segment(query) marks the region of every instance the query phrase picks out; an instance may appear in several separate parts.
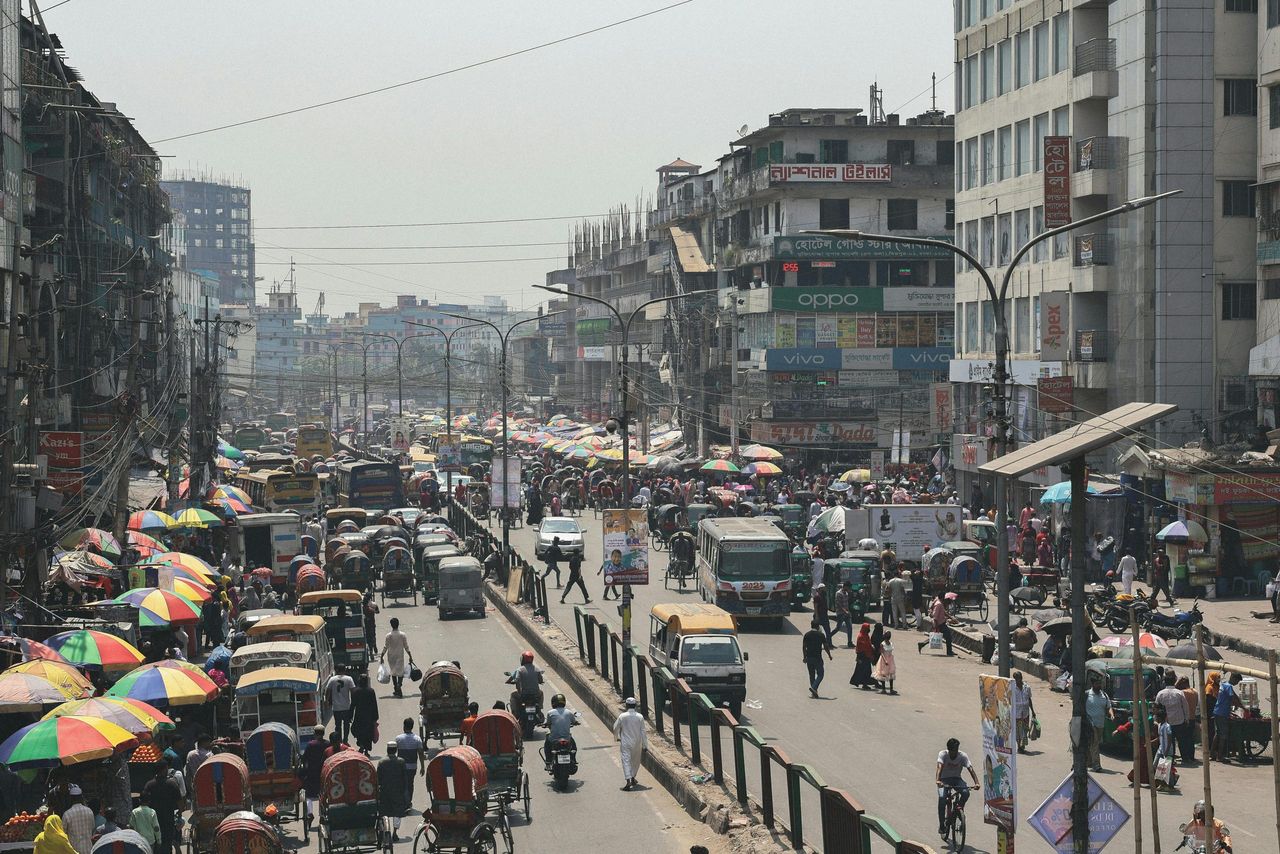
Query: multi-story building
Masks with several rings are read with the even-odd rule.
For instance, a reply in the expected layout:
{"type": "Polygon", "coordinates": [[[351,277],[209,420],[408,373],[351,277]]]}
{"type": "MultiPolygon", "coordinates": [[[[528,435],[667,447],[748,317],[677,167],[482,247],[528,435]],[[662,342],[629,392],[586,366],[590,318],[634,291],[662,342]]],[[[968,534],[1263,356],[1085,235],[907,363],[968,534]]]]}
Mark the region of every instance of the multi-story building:
{"type": "Polygon", "coordinates": [[[804,234],[814,229],[850,229],[952,241],[952,119],[937,111],[906,119],[882,113],[877,89],[869,116],[860,109],[790,109],[771,116],[767,125],[740,137],[710,173],[677,161],[660,171],[659,204],[650,221],[670,239],[665,269],[685,290],[720,289],[718,304],[700,301],[694,311],[671,312],[702,334],[682,333],[680,339],[703,337],[712,344],[705,385],[694,381],[701,369],[692,354],[682,362],[681,391],[692,390],[697,401],[684,406],[709,418],[719,434],[814,451],[829,450],[845,461],[888,446],[893,432],[910,433],[916,447],[928,446],[951,426],[930,423],[929,386],[946,381],[953,337],[953,271],[949,250],[804,234]]]}
{"type": "Polygon", "coordinates": [[[252,227],[251,192],[248,188],[211,176],[180,176],[161,183],[169,196],[172,209],[183,220],[188,267],[218,279],[220,301],[231,304],[253,304],[255,300],[255,252],[252,227]]]}
{"type": "MultiPolygon", "coordinates": [[[[1258,98],[1256,201],[1258,231],[1256,251],[1257,311],[1257,345],[1250,351],[1249,376],[1256,383],[1257,423],[1271,430],[1280,425],[1280,343],[1280,37],[1280,3],[1270,0],[1262,10],[1256,0],[1251,6],[1257,13],[1257,70],[1258,98]]],[[[1247,404],[1248,386],[1244,385],[1239,403],[1247,404]]]]}
{"type": "MultiPolygon", "coordinates": [[[[1032,440],[1068,421],[1139,399],[1176,403],[1182,411],[1156,428],[1167,441],[1180,442],[1208,429],[1218,437],[1238,418],[1252,419],[1246,368],[1255,325],[1254,207],[1257,58],[1257,26],[1257,0],[1203,0],[1154,6],[1138,0],[1083,0],[1069,3],[1038,0],[960,0],[955,4],[956,240],[989,270],[998,287],[1022,247],[1047,229],[1113,208],[1126,200],[1177,189],[1179,196],[1045,240],[1012,268],[1008,301],[1013,439],[1032,440]]],[[[986,407],[997,340],[994,310],[978,272],[958,263],[956,281],[956,357],[950,365],[963,444],[993,430],[986,407]]]]}
{"type": "Polygon", "coordinates": [[[267,304],[255,306],[256,349],[254,371],[254,387],[266,400],[274,400],[276,408],[283,408],[287,400],[292,402],[297,398],[296,389],[288,377],[299,370],[305,342],[311,344],[298,302],[296,291],[292,286],[284,287],[277,283],[272,286],[267,295],[267,304]]]}

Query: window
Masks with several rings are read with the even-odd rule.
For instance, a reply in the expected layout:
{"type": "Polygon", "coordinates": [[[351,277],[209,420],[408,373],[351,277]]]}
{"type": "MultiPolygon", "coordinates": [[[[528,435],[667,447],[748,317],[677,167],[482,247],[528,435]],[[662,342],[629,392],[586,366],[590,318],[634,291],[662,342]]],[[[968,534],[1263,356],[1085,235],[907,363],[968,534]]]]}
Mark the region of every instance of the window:
{"type": "Polygon", "coordinates": [[[977,184],[978,162],[978,139],[975,137],[965,141],[965,189],[971,189],[977,184]]]}
{"type": "Polygon", "coordinates": [[[982,158],[982,174],[981,183],[984,185],[992,183],[995,179],[995,135],[992,131],[981,136],[982,158]]]}
{"type": "Polygon", "coordinates": [[[972,108],[978,101],[978,60],[976,54],[965,58],[965,97],[964,108],[972,108]]]}
{"type": "MultiPolygon", "coordinates": [[[[1032,221],[1033,237],[1039,235],[1044,232],[1044,210],[1042,206],[1036,206],[1032,208],[1032,221]]],[[[1043,242],[1039,242],[1031,249],[1033,261],[1042,261],[1046,259],[1047,253],[1047,245],[1043,242]]]]}
{"type": "Polygon", "coordinates": [[[1053,33],[1053,72],[1058,73],[1066,70],[1070,59],[1070,38],[1069,17],[1067,13],[1062,13],[1055,16],[1052,21],[1053,33]]]}
{"type": "Polygon", "coordinates": [[[968,352],[975,352],[979,349],[978,330],[978,302],[968,302],[963,305],[965,310],[964,325],[965,339],[968,352]]]}
{"type": "Polygon", "coordinates": [[[1038,81],[1049,76],[1051,67],[1050,42],[1050,26],[1048,22],[1037,25],[1033,30],[1035,51],[1034,60],[1034,79],[1038,81]]]}
{"type": "Polygon", "coordinates": [[[950,142],[940,140],[935,143],[935,154],[937,165],[941,166],[954,165],[955,161],[955,153],[950,142]]]}
{"type": "Polygon", "coordinates": [[[977,220],[972,220],[967,222],[965,232],[965,249],[968,254],[973,257],[978,257],[979,236],[977,220]]]}
{"type": "Polygon", "coordinates": [[[1224,7],[1224,11],[1231,12],[1256,13],[1258,10],[1258,4],[1257,0],[1225,0],[1224,7]]]}
{"type": "Polygon", "coordinates": [[[1034,117],[1033,122],[1032,159],[1033,167],[1032,171],[1040,171],[1043,167],[1044,138],[1048,135],[1049,113],[1044,113],[1034,117]]]}
{"type": "Polygon", "coordinates": [[[1020,248],[1025,245],[1030,239],[1030,208],[1017,210],[1014,215],[1014,235],[1015,245],[1020,248]]]}
{"type": "Polygon", "coordinates": [[[1248,180],[1228,180],[1222,182],[1222,217],[1253,217],[1255,213],[1255,202],[1254,189],[1248,180]]]}
{"type": "Polygon", "coordinates": [[[887,213],[888,229],[892,231],[903,230],[917,230],[917,199],[897,199],[889,198],[887,202],[887,213]]]}
{"type": "Polygon", "coordinates": [[[995,97],[996,82],[995,77],[995,48],[987,48],[980,53],[981,72],[982,78],[981,83],[982,101],[987,101],[995,97]]]}
{"type": "Polygon", "coordinates": [[[1012,253],[1012,229],[1011,214],[1005,213],[997,216],[998,254],[998,263],[1002,266],[1009,265],[1012,253]]]}
{"type": "Polygon", "coordinates": [[[1264,281],[1264,287],[1263,300],[1271,300],[1280,299],[1280,278],[1269,278],[1264,281]]]}
{"type": "MultiPolygon", "coordinates": [[[[965,231],[966,223],[961,222],[956,224],[955,245],[961,249],[965,247],[965,231]]],[[[966,263],[960,255],[953,253],[955,268],[957,272],[964,272],[966,268],[966,263]]]]}
{"type": "Polygon", "coordinates": [[[1268,87],[1268,95],[1269,127],[1272,129],[1280,128],[1280,85],[1268,87]]]}
{"type": "Polygon", "coordinates": [[[998,80],[997,95],[1003,95],[1013,90],[1012,44],[1012,39],[1005,39],[997,44],[997,76],[998,80]]]}
{"type": "Polygon", "coordinates": [[[1052,119],[1053,135],[1066,136],[1070,135],[1070,110],[1067,106],[1053,110],[1052,119]]]}
{"type": "Polygon", "coordinates": [[[981,221],[981,254],[978,259],[983,266],[988,267],[993,264],[995,243],[995,228],[994,217],[984,217],[981,221]]]}
{"type": "Polygon", "coordinates": [[[945,230],[954,230],[956,226],[955,219],[955,199],[945,199],[945,230]]]}
{"type": "Polygon", "coordinates": [[[1256,320],[1256,283],[1252,281],[1224,282],[1222,290],[1222,320],[1256,320]]]}
{"type": "Polygon", "coordinates": [[[1280,25],[1280,0],[1267,0],[1267,28],[1274,28],[1280,25]]]}
{"type": "Polygon", "coordinates": [[[1224,101],[1223,116],[1257,116],[1257,98],[1256,81],[1252,78],[1233,78],[1223,80],[1224,101]]]}
{"type": "Polygon", "coordinates": [[[1015,37],[1014,51],[1015,57],[1015,88],[1020,88],[1031,83],[1031,31],[1020,31],[1015,37]]]}
{"type": "Polygon", "coordinates": [[[1012,126],[1007,125],[998,129],[997,136],[997,159],[998,169],[997,180],[1004,180],[1012,176],[1012,126]]]}
{"type": "Polygon", "coordinates": [[[826,163],[848,163],[848,140],[819,140],[819,162],[826,163]]]}
{"type": "Polygon", "coordinates": [[[763,233],[767,234],[771,232],[770,223],[770,207],[766,205],[762,208],[763,220],[762,227],[763,233]]]}
{"type": "Polygon", "coordinates": [[[992,302],[988,300],[984,300],[980,304],[982,319],[982,352],[992,352],[994,348],[994,335],[995,329],[994,306],[992,302]]]}
{"type": "Polygon", "coordinates": [[[819,199],[819,211],[820,221],[819,228],[823,229],[836,228],[849,228],[849,199],[819,199]]]}
{"type": "Polygon", "coordinates": [[[1029,297],[1017,297],[1014,301],[1014,337],[1013,348],[1015,353],[1028,353],[1029,349],[1029,297]]]}
{"type": "Polygon", "coordinates": [[[893,140],[887,141],[887,154],[888,162],[895,165],[910,165],[915,162],[914,140],[893,140]]]}

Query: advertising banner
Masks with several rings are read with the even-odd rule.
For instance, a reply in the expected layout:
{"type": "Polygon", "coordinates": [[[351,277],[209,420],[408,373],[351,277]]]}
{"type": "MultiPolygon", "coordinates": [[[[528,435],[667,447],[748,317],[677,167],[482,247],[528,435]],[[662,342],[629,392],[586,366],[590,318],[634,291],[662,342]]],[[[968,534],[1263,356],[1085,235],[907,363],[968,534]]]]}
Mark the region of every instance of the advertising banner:
{"type": "Polygon", "coordinates": [[[897,370],[905,370],[920,371],[925,370],[946,371],[954,351],[948,347],[899,347],[892,350],[892,367],[897,370]]]}
{"type": "Polygon", "coordinates": [[[885,289],[864,287],[776,287],[770,289],[771,309],[776,310],[785,310],[805,312],[851,312],[858,311],[871,312],[883,310],[885,289]]]}
{"type": "Polygon", "coordinates": [[[521,501],[521,458],[513,458],[495,457],[493,461],[492,484],[492,498],[491,503],[492,507],[519,509],[521,501]]]}
{"type": "Polygon", "coordinates": [[[462,464],[461,441],[442,441],[438,443],[436,467],[439,471],[448,472],[462,472],[462,464]]]}
{"type": "Polygon", "coordinates": [[[769,179],[771,183],[824,182],[852,183],[859,182],[890,182],[892,178],[892,166],[888,164],[856,164],[778,164],[769,166],[769,179]]]}
{"type": "Polygon", "coordinates": [[[839,317],[837,320],[837,336],[836,343],[839,348],[843,349],[847,348],[851,349],[858,346],[857,339],[857,317],[839,317]]]}
{"type": "Polygon", "coordinates": [[[1071,224],[1071,198],[1070,185],[1071,163],[1071,138],[1067,136],[1046,136],[1043,141],[1044,185],[1044,225],[1047,230],[1071,224]]]}
{"type": "Polygon", "coordinates": [[[1007,830],[1013,829],[1016,819],[1015,801],[1016,781],[1016,711],[1014,707],[1012,680],[1006,677],[979,675],[983,760],[981,773],[984,814],[984,821],[1007,830]]]}
{"type": "Polygon", "coordinates": [[[396,417],[391,419],[391,446],[395,452],[408,453],[412,434],[412,419],[405,417],[396,417]]]}
{"type": "Polygon", "coordinates": [[[796,348],[796,329],[795,316],[778,314],[775,321],[775,347],[780,348],[796,348]]]}
{"type": "Polygon", "coordinates": [[[835,346],[837,343],[837,319],[833,316],[817,316],[815,324],[815,341],[817,346],[835,346]]]}
{"type": "Polygon", "coordinates": [[[932,315],[925,314],[917,317],[917,329],[918,345],[922,347],[927,347],[942,346],[944,343],[937,340],[937,318],[932,315]]]}
{"type": "Polygon", "coordinates": [[[1042,411],[1055,414],[1072,412],[1075,408],[1073,398],[1073,377],[1069,376],[1043,377],[1037,380],[1038,400],[1039,407],[1042,411]]]}
{"type": "Polygon", "coordinates": [[[816,322],[814,317],[798,317],[796,320],[796,346],[799,348],[812,348],[817,346],[816,339],[816,322]]]}
{"type": "MultiPolygon", "coordinates": [[[[927,245],[900,244],[874,240],[839,238],[823,235],[775,236],[774,257],[780,260],[802,260],[939,258],[951,259],[952,254],[949,250],[927,245]]],[[[932,239],[950,243],[954,238],[950,235],[927,235],[932,239]]]]}
{"type": "Polygon", "coordinates": [[[47,458],[47,467],[46,482],[49,487],[66,495],[76,495],[82,491],[84,477],[82,472],[84,435],[80,432],[64,431],[41,431],[38,438],[38,454],[47,458]]]}
{"type": "Polygon", "coordinates": [[[876,347],[896,347],[898,343],[897,334],[897,317],[879,314],[876,318],[876,347]]]}
{"type": "Polygon", "coordinates": [[[953,423],[954,408],[953,395],[953,386],[949,383],[935,383],[930,385],[930,419],[931,429],[933,433],[951,432],[953,423]]]}
{"type": "MultiPolygon", "coordinates": [[[[1072,854],[1075,850],[1072,818],[1074,791],[1074,778],[1070,773],[1027,819],[1028,824],[1059,854],[1072,854]]],[[[1087,785],[1088,818],[1089,834],[1087,854],[1099,854],[1116,836],[1130,818],[1123,806],[1102,789],[1090,774],[1087,785]]]]}
{"type": "Polygon", "coordinates": [[[864,388],[885,388],[899,386],[901,379],[899,373],[893,370],[841,370],[838,374],[838,382],[841,387],[864,388]]]}
{"type": "Polygon", "coordinates": [[[839,444],[876,444],[879,426],[873,422],[833,421],[755,421],[750,424],[750,437],[753,442],[768,444],[775,443],[800,445],[805,444],[824,445],[839,444]]]}
{"type": "Polygon", "coordinates": [[[618,584],[647,585],[649,581],[648,546],[648,524],[645,510],[624,510],[617,509],[603,511],[603,550],[605,558],[603,568],[604,581],[606,585],[618,584]]]}
{"type": "Polygon", "coordinates": [[[840,370],[892,370],[894,361],[893,350],[886,348],[873,348],[841,351],[840,370]]]}
{"type": "Polygon", "coordinates": [[[882,290],[884,311],[937,311],[950,312],[954,311],[955,297],[954,288],[924,288],[892,287],[882,290]]]}
{"type": "Polygon", "coordinates": [[[1060,361],[1068,359],[1070,354],[1069,309],[1069,292],[1058,291],[1043,293],[1040,300],[1040,358],[1045,361],[1060,361]]]}
{"type": "Polygon", "coordinates": [[[842,351],[835,348],[793,347],[793,348],[773,348],[766,351],[766,370],[795,372],[800,371],[818,371],[839,370],[842,366],[842,351]]]}
{"type": "Polygon", "coordinates": [[[906,347],[913,347],[918,346],[917,323],[917,318],[914,316],[903,316],[898,319],[897,346],[906,347]]]}
{"type": "Polygon", "coordinates": [[[578,346],[578,359],[585,361],[593,361],[598,362],[606,360],[606,347],[602,346],[578,346]]]}
{"type": "Polygon", "coordinates": [[[876,347],[876,322],[874,316],[862,315],[857,318],[857,325],[856,329],[857,343],[857,348],[872,348],[876,347]]]}
{"type": "Polygon", "coordinates": [[[879,481],[885,477],[885,452],[882,450],[873,450],[870,456],[870,471],[872,480],[879,481]]]}

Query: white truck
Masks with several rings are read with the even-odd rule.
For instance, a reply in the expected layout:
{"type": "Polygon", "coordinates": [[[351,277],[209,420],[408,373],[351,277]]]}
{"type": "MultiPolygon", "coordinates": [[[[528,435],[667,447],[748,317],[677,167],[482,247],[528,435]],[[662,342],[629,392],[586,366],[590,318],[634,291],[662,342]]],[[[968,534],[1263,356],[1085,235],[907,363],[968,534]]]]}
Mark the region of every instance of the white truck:
{"type": "MultiPolygon", "coordinates": [[[[286,512],[282,513],[264,513],[241,516],[237,520],[237,524],[229,529],[229,534],[239,540],[238,551],[243,557],[244,572],[249,572],[258,567],[267,567],[272,569],[274,585],[288,584],[292,581],[289,570],[292,558],[301,552],[302,521],[298,513],[286,512]]],[[[238,550],[233,547],[232,554],[238,550]]]]}
{"type": "Polygon", "coordinates": [[[962,509],[955,505],[890,504],[886,505],[868,505],[850,510],[846,513],[845,548],[853,548],[861,538],[873,538],[884,548],[891,548],[900,559],[918,560],[923,551],[946,542],[962,540],[962,509]]]}

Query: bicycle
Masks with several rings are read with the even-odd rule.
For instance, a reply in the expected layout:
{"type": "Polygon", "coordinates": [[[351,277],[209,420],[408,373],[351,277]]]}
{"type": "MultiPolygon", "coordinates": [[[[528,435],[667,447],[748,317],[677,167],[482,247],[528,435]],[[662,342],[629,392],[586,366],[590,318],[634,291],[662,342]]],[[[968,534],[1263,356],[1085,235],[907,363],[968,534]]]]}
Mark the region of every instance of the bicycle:
{"type": "Polygon", "coordinates": [[[958,851],[964,849],[966,837],[966,820],[964,810],[959,808],[959,795],[962,790],[977,790],[979,786],[968,786],[962,787],[939,783],[939,785],[945,787],[945,795],[944,818],[941,837],[947,841],[952,850],[958,851]]]}

